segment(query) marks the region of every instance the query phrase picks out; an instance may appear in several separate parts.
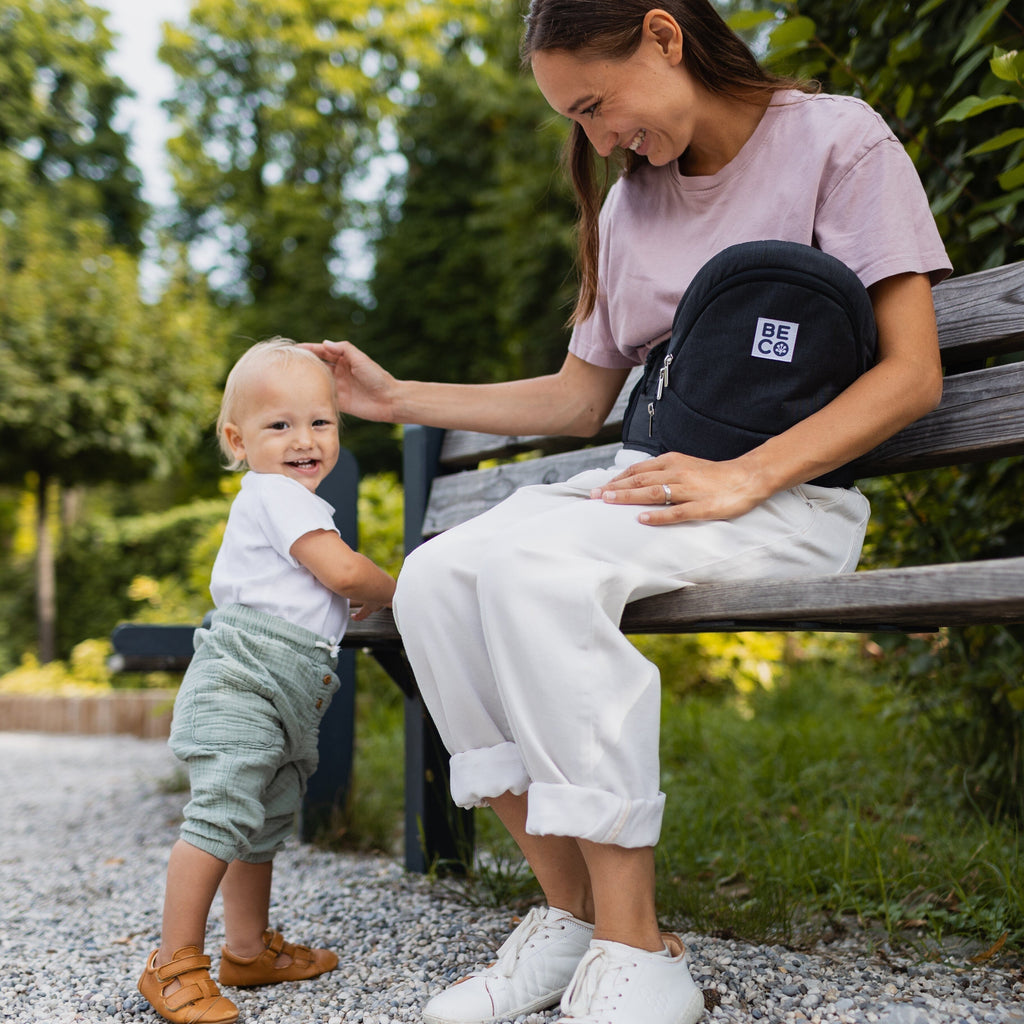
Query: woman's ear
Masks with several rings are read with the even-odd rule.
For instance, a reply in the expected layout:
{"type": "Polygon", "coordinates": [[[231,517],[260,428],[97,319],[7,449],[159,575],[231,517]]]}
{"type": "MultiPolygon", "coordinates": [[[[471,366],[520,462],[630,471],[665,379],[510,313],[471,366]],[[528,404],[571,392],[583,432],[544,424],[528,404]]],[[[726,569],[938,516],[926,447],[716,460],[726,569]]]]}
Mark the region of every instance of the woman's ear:
{"type": "Polygon", "coordinates": [[[669,58],[672,64],[677,64],[682,60],[683,40],[683,32],[677,21],[666,11],[657,8],[648,11],[645,16],[643,25],[644,33],[655,41],[665,56],[669,58]]]}

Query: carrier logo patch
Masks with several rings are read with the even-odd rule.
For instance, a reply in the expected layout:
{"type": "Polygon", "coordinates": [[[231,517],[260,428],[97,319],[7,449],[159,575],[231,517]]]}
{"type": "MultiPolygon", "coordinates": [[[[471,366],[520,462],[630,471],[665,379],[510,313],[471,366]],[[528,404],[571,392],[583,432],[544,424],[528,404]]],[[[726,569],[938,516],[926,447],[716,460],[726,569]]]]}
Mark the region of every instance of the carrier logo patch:
{"type": "Polygon", "coordinates": [[[784,362],[792,362],[799,325],[796,323],[759,317],[751,355],[760,358],[784,362]]]}

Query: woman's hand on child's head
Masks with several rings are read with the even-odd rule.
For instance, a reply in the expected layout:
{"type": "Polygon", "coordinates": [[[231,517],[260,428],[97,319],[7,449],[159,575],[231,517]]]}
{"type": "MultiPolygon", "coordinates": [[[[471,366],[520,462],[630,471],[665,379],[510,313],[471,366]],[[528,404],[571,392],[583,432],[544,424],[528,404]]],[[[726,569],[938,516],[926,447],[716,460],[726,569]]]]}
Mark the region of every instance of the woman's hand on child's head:
{"type": "Polygon", "coordinates": [[[318,344],[307,343],[303,346],[330,365],[334,378],[339,408],[344,412],[367,420],[392,422],[392,393],[396,382],[394,377],[349,341],[325,340],[318,344]]]}

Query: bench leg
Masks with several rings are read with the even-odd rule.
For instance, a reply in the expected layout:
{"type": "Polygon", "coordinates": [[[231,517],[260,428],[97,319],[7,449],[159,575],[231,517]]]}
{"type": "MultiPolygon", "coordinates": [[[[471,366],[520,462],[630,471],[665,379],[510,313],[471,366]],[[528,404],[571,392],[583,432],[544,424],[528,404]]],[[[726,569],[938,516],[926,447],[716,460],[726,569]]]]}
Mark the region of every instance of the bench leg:
{"type": "Polygon", "coordinates": [[[300,812],[300,836],[303,841],[310,842],[329,829],[336,814],[345,810],[352,771],[355,709],[355,651],[342,651],[339,655],[337,674],[341,684],[321,722],[319,741],[319,766],[309,781],[300,812]]]}
{"type": "Polygon", "coordinates": [[[448,754],[420,697],[416,695],[405,699],[405,866],[408,871],[422,873],[433,870],[455,873],[463,873],[471,861],[474,843],[473,813],[454,806],[449,795],[448,754]]]}

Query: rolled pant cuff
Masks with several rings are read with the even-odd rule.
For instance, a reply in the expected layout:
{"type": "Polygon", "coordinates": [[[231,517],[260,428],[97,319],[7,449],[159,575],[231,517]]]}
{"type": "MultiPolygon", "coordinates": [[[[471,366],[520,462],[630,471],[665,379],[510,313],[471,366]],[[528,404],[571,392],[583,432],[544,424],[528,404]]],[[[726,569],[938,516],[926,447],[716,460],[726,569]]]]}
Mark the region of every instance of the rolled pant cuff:
{"type": "Polygon", "coordinates": [[[481,748],[458,753],[452,756],[450,762],[450,786],[452,798],[456,805],[463,808],[485,806],[488,799],[509,792],[518,795],[526,792],[529,786],[529,779],[515,743],[507,742],[493,747],[481,748]]]}
{"type": "Polygon", "coordinates": [[[187,827],[187,824],[182,826],[179,832],[180,838],[190,845],[218,859],[229,863],[238,858],[238,848],[235,844],[219,841],[187,827]]]}
{"type": "Polygon", "coordinates": [[[658,843],[666,796],[659,792],[654,799],[630,800],[605,791],[563,784],[533,783],[529,788],[526,830],[528,834],[569,836],[598,843],[632,848],[651,847],[658,843]]]}

